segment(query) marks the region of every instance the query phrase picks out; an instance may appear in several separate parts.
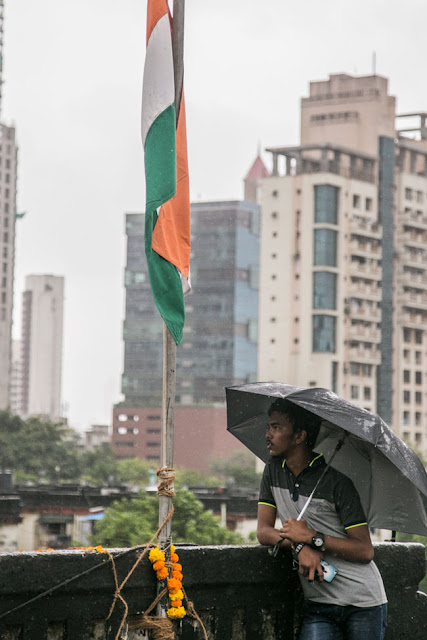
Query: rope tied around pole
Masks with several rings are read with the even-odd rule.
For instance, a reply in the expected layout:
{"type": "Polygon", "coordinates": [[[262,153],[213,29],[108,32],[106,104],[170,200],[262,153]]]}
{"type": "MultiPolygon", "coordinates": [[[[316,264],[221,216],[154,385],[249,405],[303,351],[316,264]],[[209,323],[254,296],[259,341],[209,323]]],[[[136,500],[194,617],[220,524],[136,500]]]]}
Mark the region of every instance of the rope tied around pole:
{"type": "Polygon", "coordinates": [[[170,497],[174,497],[175,495],[174,487],[175,477],[175,469],[167,467],[157,469],[157,476],[159,479],[159,483],[157,491],[158,495],[162,495],[170,497]]]}
{"type": "Polygon", "coordinates": [[[115,637],[115,640],[119,639],[121,631],[126,621],[128,614],[128,607],[127,603],[121,594],[123,588],[141,561],[147,554],[148,550],[152,545],[154,541],[158,536],[160,532],[173,515],[174,509],[173,505],[171,505],[171,509],[155,533],[150,540],[145,546],[143,550],[120,585],[118,579],[115,562],[113,556],[108,552],[108,554],[112,563],[113,574],[115,582],[115,591],[112,604],[108,615],[107,620],[111,617],[116,605],[118,599],[124,604],[124,613],[119,628],[115,637]]]}

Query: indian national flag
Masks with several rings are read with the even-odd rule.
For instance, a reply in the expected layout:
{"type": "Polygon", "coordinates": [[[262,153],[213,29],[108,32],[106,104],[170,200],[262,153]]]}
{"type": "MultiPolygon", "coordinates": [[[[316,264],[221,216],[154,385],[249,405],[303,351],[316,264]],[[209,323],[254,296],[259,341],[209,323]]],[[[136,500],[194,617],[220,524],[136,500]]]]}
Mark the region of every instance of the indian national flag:
{"type": "Polygon", "coordinates": [[[172,50],[171,23],[167,0],[148,0],[147,19],[147,45],[143,85],[142,114],[142,140],[144,144],[146,188],[145,234],[145,248],[152,291],[158,309],[176,343],[181,342],[185,316],[183,293],[189,290],[190,226],[190,211],[185,114],[183,91],[177,124],[174,102],[175,95],[172,50]]]}

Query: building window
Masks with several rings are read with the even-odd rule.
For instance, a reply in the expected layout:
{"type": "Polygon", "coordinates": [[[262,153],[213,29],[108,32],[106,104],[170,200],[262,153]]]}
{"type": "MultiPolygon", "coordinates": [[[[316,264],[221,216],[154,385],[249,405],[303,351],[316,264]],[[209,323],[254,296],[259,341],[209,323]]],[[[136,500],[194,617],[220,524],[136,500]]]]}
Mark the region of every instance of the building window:
{"type": "Polygon", "coordinates": [[[422,372],[420,371],[416,371],[415,374],[415,382],[417,385],[421,385],[422,383],[422,372]]]}
{"type": "Polygon", "coordinates": [[[365,210],[368,211],[372,211],[373,200],[372,199],[367,197],[365,200],[365,210]]]}
{"type": "Polygon", "coordinates": [[[406,383],[410,383],[410,371],[408,370],[404,370],[403,373],[403,382],[406,383]]]}
{"type": "Polygon", "coordinates": [[[403,422],[405,425],[409,424],[409,411],[404,411],[403,414],[403,422]]]}
{"type": "Polygon", "coordinates": [[[419,351],[415,351],[415,360],[416,364],[421,364],[422,360],[422,353],[419,351]]]}
{"type": "Polygon", "coordinates": [[[350,365],[350,372],[353,376],[354,375],[358,376],[360,371],[360,364],[358,363],[351,362],[350,365]]]}
{"type": "Polygon", "coordinates": [[[351,398],[356,400],[357,399],[359,398],[359,387],[355,385],[351,385],[351,398]]]}
{"type": "Polygon", "coordinates": [[[412,189],[408,188],[405,188],[405,199],[410,200],[412,200],[413,196],[413,194],[412,189]]]}
{"type": "Polygon", "coordinates": [[[422,393],[418,391],[416,392],[415,393],[415,403],[417,404],[421,404],[422,402],[422,393]]]}
{"type": "Polygon", "coordinates": [[[415,330],[415,343],[418,344],[422,344],[423,340],[423,331],[421,330],[415,330]]]}
{"type": "Polygon", "coordinates": [[[371,388],[365,386],[364,389],[364,399],[366,400],[370,400],[371,398],[371,388]]]}
{"type": "Polygon", "coordinates": [[[314,229],[314,265],[319,266],[336,266],[337,244],[337,232],[330,229],[314,229]]]}
{"type": "Polygon", "coordinates": [[[421,424],[421,413],[419,412],[415,412],[415,423],[417,426],[421,424]]]}
{"type": "Polygon", "coordinates": [[[403,393],[403,402],[406,404],[410,403],[410,391],[406,390],[404,390],[403,393]]]}
{"type": "Polygon", "coordinates": [[[415,434],[415,442],[417,446],[421,446],[422,442],[422,434],[418,432],[416,433],[415,434]]]}
{"type": "Polygon", "coordinates": [[[313,315],[313,352],[328,352],[332,353],[335,352],[335,340],[336,318],[332,316],[322,315],[313,315]]]}
{"type": "Polygon", "coordinates": [[[411,330],[407,328],[404,328],[403,331],[403,341],[407,343],[410,343],[411,341],[411,330]]]}
{"type": "Polygon", "coordinates": [[[360,195],[354,194],[353,195],[353,200],[352,198],[353,204],[353,208],[360,208],[360,195]]]}
{"type": "Polygon", "coordinates": [[[313,309],[336,309],[336,274],[328,272],[314,272],[313,277],[313,309]]]}
{"type": "Polygon", "coordinates": [[[366,377],[370,377],[372,374],[372,365],[366,364],[362,364],[362,376],[366,377]]]}
{"type": "Polygon", "coordinates": [[[338,224],[338,188],[334,186],[325,184],[327,185],[318,185],[314,187],[315,191],[315,222],[318,223],[338,224]]]}

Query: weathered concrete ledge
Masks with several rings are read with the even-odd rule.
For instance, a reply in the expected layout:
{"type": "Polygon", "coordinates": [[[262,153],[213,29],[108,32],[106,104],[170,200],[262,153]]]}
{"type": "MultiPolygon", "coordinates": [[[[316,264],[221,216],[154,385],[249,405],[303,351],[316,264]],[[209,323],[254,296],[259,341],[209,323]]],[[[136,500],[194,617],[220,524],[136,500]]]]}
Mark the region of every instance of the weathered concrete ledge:
{"type": "MultiPolygon", "coordinates": [[[[111,606],[115,589],[112,567],[107,555],[94,552],[67,551],[55,553],[30,553],[0,554],[0,637],[9,640],[101,640],[115,638],[123,613],[123,605],[118,604],[110,621],[105,621],[111,606]],[[50,594],[10,613],[6,617],[2,615],[66,580],[71,580],[50,594]],[[88,572],[75,580],[71,579],[82,572],[88,572]]],[[[178,549],[184,569],[184,587],[205,624],[210,640],[293,640],[297,637],[302,599],[297,575],[292,569],[290,554],[284,553],[274,560],[262,546],[209,547],[183,546],[178,549]]],[[[419,544],[384,543],[375,545],[375,559],[383,576],[389,600],[389,624],[386,640],[425,640],[427,636],[427,596],[417,589],[426,572],[425,549],[419,544]]],[[[131,615],[144,611],[156,596],[156,580],[148,560],[144,560],[128,581],[123,591],[131,615]]],[[[129,572],[138,555],[137,550],[121,555],[124,550],[113,550],[119,584],[129,572]]],[[[184,640],[201,640],[204,636],[192,619],[183,620],[180,637],[184,640]]],[[[132,640],[144,637],[141,632],[130,631],[126,637],[132,640]]]]}

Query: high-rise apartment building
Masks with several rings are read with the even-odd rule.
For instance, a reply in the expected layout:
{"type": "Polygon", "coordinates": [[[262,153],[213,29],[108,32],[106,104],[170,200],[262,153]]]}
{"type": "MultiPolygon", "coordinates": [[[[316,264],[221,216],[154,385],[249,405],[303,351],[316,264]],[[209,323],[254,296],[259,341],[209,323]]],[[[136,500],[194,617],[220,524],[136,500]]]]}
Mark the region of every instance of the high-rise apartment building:
{"type": "MultiPolygon", "coordinates": [[[[177,351],[177,403],[185,405],[223,403],[225,399],[224,386],[255,379],[257,368],[258,265],[259,251],[259,207],[255,203],[234,201],[193,204],[191,208],[192,224],[192,242],[191,271],[192,291],[186,298],[186,317],[183,340],[177,351]]],[[[162,388],[162,338],[163,324],[153,300],[150,287],[144,250],[144,214],[127,214],[126,219],[126,231],[128,239],[127,262],[125,275],[126,297],[126,316],[124,326],[125,353],[122,386],[126,407],[161,406],[162,388]]]]}
{"type": "Polygon", "coordinates": [[[419,126],[410,126],[412,139],[396,130],[395,98],[388,95],[388,79],[378,76],[356,77],[340,74],[331,76],[327,81],[310,83],[310,96],[301,100],[301,146],[268,148],[272,155],[273,175],[261,179],[261,218],[259,378],[304,386],[323,386],[370,410],[377,411],[400,435],[426,453],[427,445],[427,113],[406,114],[420,121],[419,126]]]}
{"type": "Polygon", "coordinates": [[[0,123],[0,252],[1,258],[0,279],[0,408],[6,409],[10,403],[10,387],[12,348],[12,324],[14,281],[15,226],[16,198],[17,156],[17,147],[15,137],[15,129],[0,123]]]}
{"type": "Polygon", "coordinates": [[[31,275],[26,277],[25,290],[23,294],[21,351],[22,392],[20,413],[24,416],[40,416],[46,419],[56,420],[61,417],[61,394],[64,282],[64,278],[60,276],[48,275],[31,275]]]}

